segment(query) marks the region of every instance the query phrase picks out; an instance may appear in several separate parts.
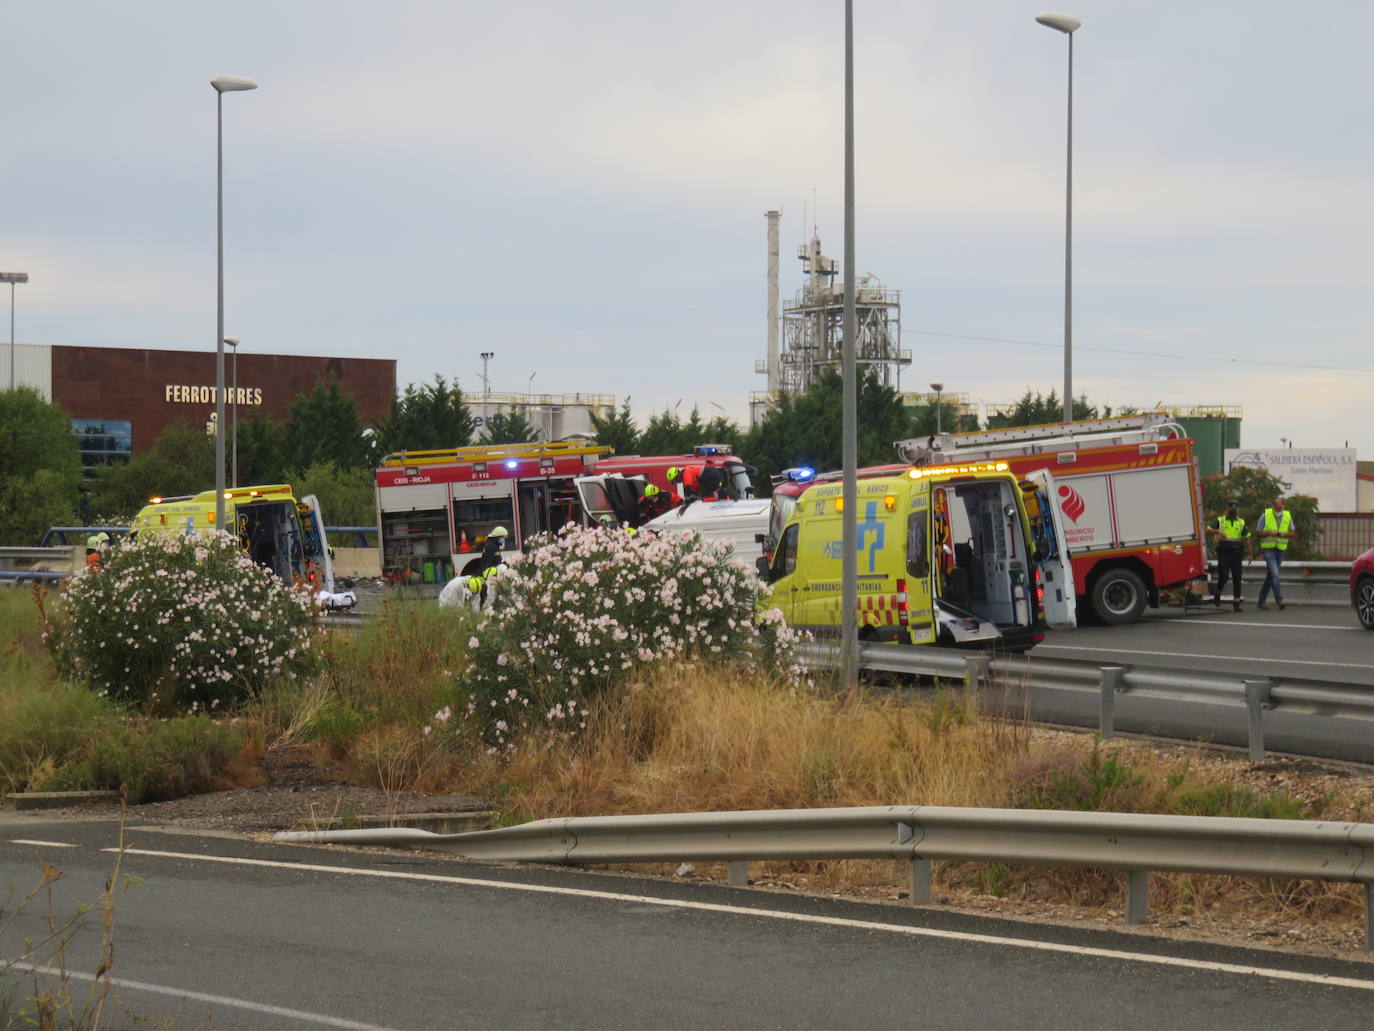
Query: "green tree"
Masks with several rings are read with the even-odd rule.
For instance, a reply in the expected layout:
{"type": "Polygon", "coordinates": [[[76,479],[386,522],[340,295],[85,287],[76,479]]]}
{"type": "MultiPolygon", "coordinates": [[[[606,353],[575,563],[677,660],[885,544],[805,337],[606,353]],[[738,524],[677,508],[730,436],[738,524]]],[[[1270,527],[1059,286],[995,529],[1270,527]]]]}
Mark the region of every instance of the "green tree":
{"type": "Polygon", "coordinates": [[[956,404],[946,402],[942,400],[939,405],[939,415],[937,420],[936,406],[931,404],[909,407],[910,433],[911,437],[929,437],[939,432],[950,433],[968,432],[979,429],[976,415],[963,415],[956,404]]]}
{"type": "Polygon", "coordinates": [[[372,465],[379,464],[383,456],[394,451],[458,448],[473,443],[475,421],[456,382],[451,385],[436,373],[433,383],[419,387],[409,384],[403,393],[394,397],[387,416],[375,424],[372,465]]]}
{"type": "MultiPolygon", "coordinates": [[[[819,472],[842,467],[843,382],[838,372],[828,369],[806,393],[798,395],[783,394],[778,404],[746,435],[742,448],[743,454],[757,466],[764,479],[792,466],[810,466],[819,472]]],[[[883,385],[872,371],[863,371],[857,388],[858,462],[861,467],[897,462],[893,444],[912,435],[910,418],[896,389],[883,385]]]]}
{"type": "Polygon", "coordinates": [[[314,495],[318,498],[324,519],[329,526],[368,526],[377,524],[377,515],[374,471],[370,469],[343,469],[328,463],[317,463],[293,480],[293,489],[297,498],[314,495]]]}
{"type": "Polygon", "coordinates": [[[292,475],[302,472],[318,462],[331,463],[341,469],[362,469],[371,467],[370,452],[356,398],[340,390],[338,377],[330,376],[319,381],[310,393],[298,395],[291,403],[287,420],[281,432],[283,467],[292,475]]]}
{"type": "Polygon", "coordinates": [[[82,471],[78,445],[69,416],[58,406],[45,401],[37,391],[26,386],[0,391],[0,543],[11,545],[35,545],[49,526],[71,524],[75,514],[82,471]]]}
{"type": "MultiPolygon", "coordinates": [[[[1299,535],[1288,544],[1287,557],[1295,559],[1319,559],[1320,555],[1315,546],[1318,533],[1317,499],[1306,495],[1289,495],[1290,484],[1270,474],[1267,469],[1236,466],[1227,474],[1206,477],[1203,484],[1205,517],[1209,526],[1215,525],[1215,519],[1225,511],[1229,498],[1236,498],[1239,503],[1238,510],[1248,529],[1253,531],[1265,509],[1272,506],[1274,499],[1283,494],[1286,507],[1293,515],[1293,528],[1299,535]]],[[[1252,549],[1257,557],[1259,552],[1258,541],[1252,538],[1252,549]]]]}
{"type": "Polygon", "coordinates": [[[630,398],[627,397],[618,410],[613,410],[610,415],[603,417],[594,410],[590,412],[591,421],[595,432],[593,443],[604,446],[610,446],[616,455],[630,455],[639,453],[639,432],[631,414],[630,405],[630,398]]]}
{"type": "Polygon", "coordinates": [[[93,524],[128,524],[152,496],[173,496],[199,493],[215,486],[214,459],[214,437],[183,422],[169,427],[149,451],[135,456],[125,465],[101,469],[90,486],[89,507],[93,524]]]}
{"type": "Polygon", "coordinates": [[[694,407],[687,422],[681,421],[675,409],[667,409],[651,417],[639,439],[640,453],[648,455],[669,455],[689,453],[695,445],[708,442],[704,440],[705,428],[698,409],[694,407]]]}
{"type": "Polygon", "coordinates": [[[289,478],[284,467],[283,454],[283,426],[269,417],[257,412],[246,418],[240,418],[237,429],[238,481],[239,485],[265,485],[279,483],[289,478]]]}
{"type": "MultiPolygon", "coordinates": [[[[1010,413],[989,417],[988,428],[992,429],[1060,423],[1063,418],[1063,403],[1053,389],[1047,397],[1037,392],[1033,395],[1028,389],[1010,413]]],[[[1086,396],[1081,395],[1073,402],[1073,415],[1075,420],[1099,418],[1099,409],[1088,402],[1086,396]]],[[[1106,408],[1106,414],[1111,415],[1111,408],[1106,408]]]]}
{"type": "Polygon", "coordinates": [[[486,419],[483,427],[485,440],[493,445],[526,443],[536,441],[539,435],[537,428],[530,423],[523,412],[513,409],[500,409],[494,414],[486,419]]]}

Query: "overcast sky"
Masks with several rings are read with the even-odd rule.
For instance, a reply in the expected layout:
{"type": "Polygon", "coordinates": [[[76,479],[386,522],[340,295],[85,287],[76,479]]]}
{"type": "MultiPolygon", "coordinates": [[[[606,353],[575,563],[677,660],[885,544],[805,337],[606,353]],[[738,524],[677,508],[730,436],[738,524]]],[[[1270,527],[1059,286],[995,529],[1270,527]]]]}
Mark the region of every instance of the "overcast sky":
{"type": "MultiPolygon", "coordinates": [[[[31,273],[16,295],[19,342],[165,348],[215,346],[215,95],[207,80],[220,73],[255,78],[261,89],[224,96],[227,331],[246,351],[396,357],[401,384],[441,373],[480,393],[481,351],[490,351],[493,391],[600,392],[630,399],[639,418],[677,403],[743,419],[766,347],[766,209],[782,209],[782,297],[802,286],[796,250],[814,223],[830,256],[843,259],[843,4],[839,0],[539,1],[499,4],[449,0],[238,0],[234,3],[72,1],[6,5],[1,269],[31,273]]],[[[1354,0],[1297,5],[1276,0],[1086,0],[1068,8],[1085,22],[1075,37],[1074,388],[1099,405],[1218,404],[1243,406],[1245,446],[1354,447],[1374,459],[1371,249],[1374,245],[1373,3],[1354,0]]],[[[856,0],[857,270],[902,293],[903,344],[915,355],[902,387],[921,391],[935,379],[981,403],[1062,386],[1066,37],[1034,23],[1036,3],[856,0]]]]}

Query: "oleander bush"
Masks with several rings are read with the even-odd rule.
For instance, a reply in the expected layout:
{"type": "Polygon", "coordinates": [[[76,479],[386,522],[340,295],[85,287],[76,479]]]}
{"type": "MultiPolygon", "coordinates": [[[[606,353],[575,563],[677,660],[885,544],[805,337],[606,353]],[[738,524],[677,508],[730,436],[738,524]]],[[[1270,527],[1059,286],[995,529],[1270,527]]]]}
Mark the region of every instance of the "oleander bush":
{"type": "Polygon", "coordinates": [[[471,659],[459,684],[468,697],[464,716],[477,726],[491,747],[506,747],[522,727],[539,725],[580,732],[596,699],[640,668],[690,662],[729,663],[738,675],[781,670],[797,674],[791,655],[795,636],[776,611],[755,613],[762,588],[753,569],[734,559],[727,543],[703,541],[698,535],[628,533],[616,528],[571,526],[536,539],[528,552],[498,570],[490,582],[489,599],[470,640],[471,659]]]}
{"type": "Polygon", "coordinates": [[[186,535],[143,535],[110,551],[101,572],[80,572],[68,581],[48,636],[60,672],[118,701],[149,706],[154,712],[194,712],[223,710],[257,694],[274,679],[309,673],[313,667],[314,608],[308,591],[286,587],[272,572],[254,563],[228,534],[205,532],[186,535]]]}

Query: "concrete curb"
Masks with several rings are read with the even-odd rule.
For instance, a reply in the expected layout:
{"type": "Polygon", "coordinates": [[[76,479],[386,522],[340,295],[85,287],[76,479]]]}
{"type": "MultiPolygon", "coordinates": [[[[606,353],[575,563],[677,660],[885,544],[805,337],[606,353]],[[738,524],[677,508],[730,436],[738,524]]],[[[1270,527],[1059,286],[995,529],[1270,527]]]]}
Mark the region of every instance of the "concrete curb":
{"type": "Polygon", "coordinates": [[[299,820],[289,829],[294,830],[315,831],[381,828],[406,828],[421,829],[441,834],[456,833],[487,829],[494,815],[492,811],[478,811],[377,815],[339,816],[299,820]]]}

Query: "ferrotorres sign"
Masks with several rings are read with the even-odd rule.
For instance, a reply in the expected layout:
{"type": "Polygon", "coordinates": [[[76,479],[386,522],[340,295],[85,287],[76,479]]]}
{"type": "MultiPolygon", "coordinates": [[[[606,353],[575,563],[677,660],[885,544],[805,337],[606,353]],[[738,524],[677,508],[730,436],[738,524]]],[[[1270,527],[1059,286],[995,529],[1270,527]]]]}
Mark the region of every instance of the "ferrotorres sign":
{"type": "Polygon", "coordinates": [[[1228,472],[1235,466],[1264,469],[1271,475],[1287,483],[1289,492],[1316,497],[1321,512],[1343,513],[1356,511],[1357,478],[1356,451],[1352,449],[1280,449],[1226,449],[1224,453],[1225,466],[1228,472]]]}
{"type": "MultiPolygon", "coordinates": [[[[164,388],[166,402],[195,404],[215,403],[216,388],[211,385],[178,385],[168,384],[164,388]]],[[[262,405],[262,392],[260,388],[238,387],[225,387],[225,404],[231,404],[236,402],[241,405],[262,405]]]]}

